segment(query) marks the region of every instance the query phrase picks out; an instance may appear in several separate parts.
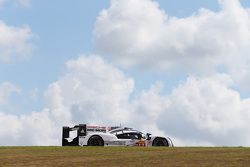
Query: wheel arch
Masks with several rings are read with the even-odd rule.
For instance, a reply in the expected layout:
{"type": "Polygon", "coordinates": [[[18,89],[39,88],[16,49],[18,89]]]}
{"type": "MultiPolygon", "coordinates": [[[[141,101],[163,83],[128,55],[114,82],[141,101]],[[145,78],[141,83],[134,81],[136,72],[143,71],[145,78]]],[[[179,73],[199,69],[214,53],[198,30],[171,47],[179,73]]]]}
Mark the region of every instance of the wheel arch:
{"type": "Polygon", "coordinates": [[[88,147],[90,144],[90,140],[91,140],[95,137],[99,137],[97,138],[101,139],[103,147],[104,145],[104,140],[102,136],[98,134],[94,134],[90,136],[89,137],[87,141],[87,143],[88,147]]]}
{"type": "Polygon", "coordinates": [[[171,144],[167,138],[163,137],[162,137],[157,136],[153,138],[152,141],[152,146],[157,146],[155,145],[156,143],[155,142],[159,141],[163,142],[164,145],[161,146],[164,146],[169,147],[171,144]],[[165,140],[166,143],[164,143],[165,140]]]}

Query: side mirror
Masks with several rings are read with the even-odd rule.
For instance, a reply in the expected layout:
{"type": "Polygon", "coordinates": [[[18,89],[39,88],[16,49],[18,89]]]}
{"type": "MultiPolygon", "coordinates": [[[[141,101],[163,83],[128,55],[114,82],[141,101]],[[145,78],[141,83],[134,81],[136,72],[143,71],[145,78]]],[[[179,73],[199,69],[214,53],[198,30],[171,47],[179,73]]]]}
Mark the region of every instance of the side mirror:
{"type": "Polygon", "coordinates": [[[150,140],[151,139],[150,135],[152,134],[148,133],[146,135],[146,140],[150,140]]]}

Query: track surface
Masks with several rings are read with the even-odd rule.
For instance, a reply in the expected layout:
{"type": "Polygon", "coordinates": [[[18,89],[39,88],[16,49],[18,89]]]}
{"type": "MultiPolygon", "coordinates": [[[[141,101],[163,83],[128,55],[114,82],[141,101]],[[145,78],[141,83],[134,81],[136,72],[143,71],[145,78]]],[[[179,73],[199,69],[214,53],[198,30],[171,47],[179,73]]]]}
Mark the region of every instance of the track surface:
{"type": "Polygon", "coordinates": [[[212,148],[200,147],[177,147],[173,148],[155,147],[147,147],[149,148],[141,147],[0,147],[0,166],[38,166],[92,166],[157,166],[178,166],[182,167],[191,166],[193,167],[198,166],[219,166],[217,167],[226,166],[238,166],[242,167],[246,166],[250,166],[250,148],[236,147],[216,147],[212,148]]]}

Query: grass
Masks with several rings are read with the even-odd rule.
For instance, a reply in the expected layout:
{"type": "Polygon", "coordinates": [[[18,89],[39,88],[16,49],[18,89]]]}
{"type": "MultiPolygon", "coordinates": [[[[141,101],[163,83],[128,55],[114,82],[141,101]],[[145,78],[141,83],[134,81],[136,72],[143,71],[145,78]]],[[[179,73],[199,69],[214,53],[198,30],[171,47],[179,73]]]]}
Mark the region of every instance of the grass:
{"type": "Polygon", "coordinates": [[[168,148],[160,147],[0,147],[0,166],[8,167],[9,166],[61,166],[134,166],[177,166],[184,167],[189,166],[193,167],[197,166],[201,167],[210,166],[216,167],[227,166],[227,167],[234,166],[238,166],[242,167],[250,165],[250,148],[238,147],[181,147],[168,148]]]}

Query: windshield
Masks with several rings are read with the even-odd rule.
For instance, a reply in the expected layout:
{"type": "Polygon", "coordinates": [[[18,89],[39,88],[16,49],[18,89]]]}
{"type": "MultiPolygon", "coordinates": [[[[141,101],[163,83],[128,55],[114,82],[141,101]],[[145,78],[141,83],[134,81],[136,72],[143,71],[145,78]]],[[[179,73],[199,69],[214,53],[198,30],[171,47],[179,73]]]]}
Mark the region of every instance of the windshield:
{"type": "Polygon", "coordinates": [[[146,139],[146,135],[143,133],[141,133],[142,138],[145,139],[146,139]]]}
{"type": "Polygon", "coordinates": [[[146,139],[146,138],[144,134],[140,132],[130,132],[126,133],[127,132],[120,134],[115,135],[120,139],[136,139],[137,140],[146,139]]]}

